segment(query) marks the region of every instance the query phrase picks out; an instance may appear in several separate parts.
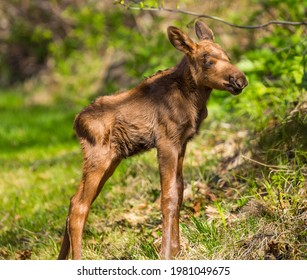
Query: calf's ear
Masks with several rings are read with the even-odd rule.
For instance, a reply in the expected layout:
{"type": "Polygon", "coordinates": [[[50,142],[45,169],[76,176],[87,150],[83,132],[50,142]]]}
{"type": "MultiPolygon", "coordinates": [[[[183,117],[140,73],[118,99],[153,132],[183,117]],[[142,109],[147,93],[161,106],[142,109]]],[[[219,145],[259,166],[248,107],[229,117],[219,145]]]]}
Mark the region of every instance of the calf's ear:
{"type": "Polygon", "coordinates": [[[214,36],[213,32],[207,25],[200,21],[197,21],[195,24],[195,32],[199,40],[208,40],[212,41],[214,40],[214,36]]]}
{"type": "Polygon", "coordinates": [[[196,43],[194,43],[192,39],[179,29],[175,27],[171,26],[169,26],[167,30],[168,36],[169,39],[173,46],[180,51],[188,55],[192,54],[196,48],[196,43]]]}

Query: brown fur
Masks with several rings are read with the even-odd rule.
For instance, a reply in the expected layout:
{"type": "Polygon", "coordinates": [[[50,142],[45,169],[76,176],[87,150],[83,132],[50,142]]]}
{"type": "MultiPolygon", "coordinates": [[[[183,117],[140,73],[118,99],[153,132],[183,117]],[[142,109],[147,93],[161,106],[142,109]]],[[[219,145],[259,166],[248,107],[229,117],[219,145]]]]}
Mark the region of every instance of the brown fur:
{"type": "Polygon", "coordinates": [[[247,85],[247,81],[243,73],[230,63],[229,58],[219,45],[213,43],[213,32],[201,22],[196,22],[195,31],[201,42],[195,43],[185,34],[180,30],[174,27],[168,27],[168,36],[173,46],[185,54],[180,63],[176,66],[156,74],[140,83],[137,87],[117,95],[100,97],[78,114],[75,120],[75,129],[82,147],[84,160],[83,165],[83,176],[78,190],[71,200],[64,239],[59,257],[59,259],[67,259],[71,247],[73,259],[81,259],[81,243],[83,228],[89,212],[90,207],[105,183],[122,159],[152,148],[157,148],[161,186],[161,207],[163,216],[161,258],[168,259],[176,256],[180,250],[179,235],[179,214],[183,196],[183,183],[182,166],[187,142],[198,132],[201,123],[207,115],[206,104],[213,88],[228,91],[233,94],[238,94],[247,85]]]}

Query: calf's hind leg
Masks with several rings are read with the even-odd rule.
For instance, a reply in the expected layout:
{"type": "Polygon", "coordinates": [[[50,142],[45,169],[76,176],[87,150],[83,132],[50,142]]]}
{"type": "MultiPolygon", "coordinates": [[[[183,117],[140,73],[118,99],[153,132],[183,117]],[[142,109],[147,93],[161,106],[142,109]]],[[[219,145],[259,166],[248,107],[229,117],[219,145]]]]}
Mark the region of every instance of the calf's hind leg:
{"type": "Polygon", "coordinates": [[[70,247],[71,247],[73,259],[81,259],[82,234],[84,227],[91,205],[99,194],[103,186],[107,180],[113,173],[120,161],[110,149],[107,153],[100,147],[89,146],[87,149],[85,144],[83,147],[84,157],[83,173],[82,180],[77,191],[71,200],[68,217],[67,219],[64,239],[58,259],[67,259],[68,257],[70,247]]]}

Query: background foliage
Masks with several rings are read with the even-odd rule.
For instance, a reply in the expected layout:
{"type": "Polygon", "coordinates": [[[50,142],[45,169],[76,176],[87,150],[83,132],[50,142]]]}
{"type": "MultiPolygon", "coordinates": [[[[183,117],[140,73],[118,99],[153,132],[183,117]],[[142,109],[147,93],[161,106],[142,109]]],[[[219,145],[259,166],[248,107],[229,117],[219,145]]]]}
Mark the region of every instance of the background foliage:
{"type": "MultiPolygon", "coordinates": [[[[165,32],[167,25],[176,25],[193,37],[193,17],[177,14],[126,9],[120,4],[115,5],[112,1],[58,0],[49,1],[28,0],[1,1],[0,8],[0,152],[0,259],[53,259],[58,253],[70,196],[72,196],[80,178],[81,156],[72,128],[74,115],[98,95],[103,95],[134,86],[145,77],[176,64],[182,56],[168,42],[165,32]]],[[[185,198],[182,210],[181,226],[183,249],[179,258],[260,259],[307,259],[306,224],[307,220],[306,191],[307,162],[306,77],[306,26],[273,26],[258,30],[235,29],[213,20],[203,20],[214,30],[216,39],[227,51],[235,64],[247,74],[250,85],[241,95],[235,98],[224,92],[215,91],[209,103],[209,116],[203,125],[199,136],[190,143],[185,164],[185,198]]],[[[85,231],[84,258],[131,259],[158,258],[157,251],[160,245],[159,181],[154,151],[124,161],[111,179],[94,205],[85,231]]],[[[250,25],[262,23],[275,19],[294,21],[306,20],[306,7],[298,0],[276,1],[257,0],[215,1],[164,1],[164,7],[185,9],[218,16],[237,24],[250,25]]],[[[138,8],[157,7],[159,1],[119,1],[138,8]]]]}

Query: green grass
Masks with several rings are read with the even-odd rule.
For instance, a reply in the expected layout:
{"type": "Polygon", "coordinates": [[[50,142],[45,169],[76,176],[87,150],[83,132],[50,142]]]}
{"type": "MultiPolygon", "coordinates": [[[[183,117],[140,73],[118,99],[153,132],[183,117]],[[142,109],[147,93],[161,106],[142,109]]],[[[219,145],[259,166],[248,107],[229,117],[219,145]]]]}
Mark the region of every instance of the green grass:
{"type": "MultiPolygon", "coordinates": [[[[178,259],[301,259],[307,258],[306,209],[306,169],[307,159],[305,134],[307,130],[306,111],[302,108],[274,127],[263,130],[256,138],[242,131],[240,115],[232,114],[237,118],[232,125],[227,119],[223,121],[211,115],[205,122],[198,137],[189,144],[185,163],[185,198],[181,213],[182,253],[178,259]],[[240,155],[245,154],[245,160],[240,155]]],[[[20,87],[9,91],[2,91],[0,98],[0,146],[1,150],[0,191],[0,259],[55,259],[59,251],[70,198],[74,193],[80,179],[82,160],[78,142],[73,133],[72,126],[74,115],[80,110],[79,106],[69,106],[63,102],[49,106],[31,104],[20,87]]],[[[125,160],[108,182],[92,208],[84,234],[83,256],[87,259],[157,259],[161,240],[161,217],[159,209],[160,188],[155,150],[125,160]]]]}
{"type": "Polygon", "coordinates": [[[33,258],[47,258],[56,253],[55,244],[55,239],[60,227],[61,218],[67,211],[63,202],[69,198],[77,177],[77,165],[81,162],[78,146],[72,134],[72,123],[74,116],[73,110],[70,111],[60,106],[54,107],[32,106],[25,104],[24,92],[17,90],[9,92],[2,92],[0,96],[0,116],[1,120],[0,135],[0,144],[1,154],[0,158],[1,168],[0,194],[1,204],[1,216],[0,223],[2,228],[0,241],[2,250],[2,258],[18,258],[18,251],[30,250],[34,252],[33,258]],[[44,251],[48,245],[48,252],[44,251]]]}

